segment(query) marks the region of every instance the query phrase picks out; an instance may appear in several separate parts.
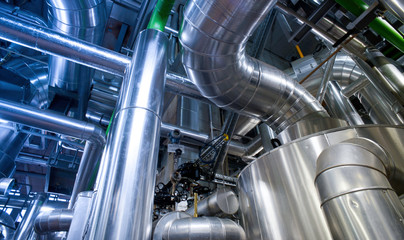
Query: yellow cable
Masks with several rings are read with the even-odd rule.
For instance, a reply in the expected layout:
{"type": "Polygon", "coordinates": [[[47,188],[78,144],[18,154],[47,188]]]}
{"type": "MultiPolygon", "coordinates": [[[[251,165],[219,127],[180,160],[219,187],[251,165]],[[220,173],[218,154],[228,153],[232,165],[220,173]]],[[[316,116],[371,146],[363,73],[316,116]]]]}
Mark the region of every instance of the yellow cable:
{"type": "Polygon", "coordinates": [[[196,193],[194,193],[194,217],[198,217],[197,208],[197,200],[198,194],[196,193]]]}
{"type": "Polygon", "coordinates": [[[297,45],[295,46],[297,50],[300,57],[301,58],[305,57],[304,56],[299,46],[300,45],[297,45]]]}

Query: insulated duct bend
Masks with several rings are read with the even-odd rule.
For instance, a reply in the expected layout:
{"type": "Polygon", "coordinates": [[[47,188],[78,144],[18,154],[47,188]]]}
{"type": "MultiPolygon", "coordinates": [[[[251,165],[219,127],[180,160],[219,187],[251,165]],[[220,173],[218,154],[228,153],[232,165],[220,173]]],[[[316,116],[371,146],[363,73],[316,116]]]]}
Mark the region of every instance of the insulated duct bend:
{"type": "MultiPolygon", "coordinates": [[[[106,22],[106,9],[104,0],[84,0],[80,1],[76,0],[47,0],[48,7],[48,14],[49,24],[51,28],[60,32],[91,43],[100,44],[104,33],[104,29],[106,22]]],[[[90,93],[91,77],[92,72],[90,68],[71,62],[61,57],[49,56],[49,85],[67,91],[78,92],[79,103],[78,110],[80,119],[84,118],[87,106],[88,97],[90,93]]]]}
{"type": "Polygon", "coordinates": [[[207,98],[220,107],[236,111],[242,114],[258,118],[267,123],[274,129],[279,132],[300,120],[310,115],[315,115],[321,117],[328,117],[327,113],[314,97],[295,81],[278,69],[251,57],[246,55],[245,49],[247,41],[256,28],[276,2],[275,0],[268,1],[190,0],[184,13],[184,20],[180,36],[180,40],[184,49],[183,56],[183,63],[188,75],[193,81],[203,96],[207,98]]]}

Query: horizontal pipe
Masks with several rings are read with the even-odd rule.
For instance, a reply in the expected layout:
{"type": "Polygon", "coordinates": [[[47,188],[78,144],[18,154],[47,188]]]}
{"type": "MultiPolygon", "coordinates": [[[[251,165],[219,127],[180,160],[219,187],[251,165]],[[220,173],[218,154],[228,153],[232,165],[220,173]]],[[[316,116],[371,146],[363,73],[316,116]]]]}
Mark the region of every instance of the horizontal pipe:
{"type": "Polygon", "coordinates": [[[172,222],[170,226],[166,227],[161,239],[191,240],[195,240],[199,239],[212,240],[218,239],[225,240],[245,240],[246,236],[243,228],[231,220],[229,219],[222,219],[215,217],[201,217],[193,218],[190,217],[178,219],[172,222]]]}
{"type": "MultiPolygon", "coordinates": [[[[214,216],[218,214],[222,214],[223,213],[229,215],[235,214],[239,208],[239,204],[237,196],[231,189],[227,188],[220,188],[215,192],[204,199],[197,204],[197,212],[198,216],[214,216]]],[[[188,209],[187,208],[186,213],[193,215],[196,208],[192,207],[188,209]]]]}
{"type": "Polygon", "coordinates": [[[69,209],[56,209],[48,212],[44,212],[38,215],[35,220],[34,227],[36,233],[41,234],[51,232],[68,231],[72,221],[73,217],[73,210],[69,209]]]}
{"type": "MultiPolygon", "coordinates": [[[[161,137],[167,136],[171,132],[175,130],[179,130],[181,134],[181,141],[197,145],[203,145],[211,140],[210,136],[207,134],[187,129],[166,123],[161,123],[161,137]]],[[[261,137],[257,136],[250,141],[246,144],[241,143],[237,141],[230,141],[229,146],[228,153],[232,155],[243,157],[248,156],[252,156],[259,152],[262,148],[261,143],[261,137]]]]}
{"type": "Polygon", "coordinates": [[[11,16],[1,15],[0,18],[0,39],[12,42],[19,45],[46,53],[55,56],[59,56],[76,63],[110,73],[116,75],[123,76],[131,60],[129,57],[113,51],[64,34],[59,33],[53,30],[23,21],[11,16]]]}
{"type": "Polygon", "coordinates": [[[56,133],[70,136],[81,139],[87,140],[82,158],[76,178],[71,200],[71,204],[73,204],[75,200],[75,196],[81,191],[85,191],[88,186],[89,180],[97,162],[100,158],[106,141],[104,131],[99,127],[92,124],[71,118],[65,116],[49,110],[43,110],[17,103],[4,101],[0,99],[0,118],[4,120],[9,121],[36,128],[42,129],[56,133]]]}

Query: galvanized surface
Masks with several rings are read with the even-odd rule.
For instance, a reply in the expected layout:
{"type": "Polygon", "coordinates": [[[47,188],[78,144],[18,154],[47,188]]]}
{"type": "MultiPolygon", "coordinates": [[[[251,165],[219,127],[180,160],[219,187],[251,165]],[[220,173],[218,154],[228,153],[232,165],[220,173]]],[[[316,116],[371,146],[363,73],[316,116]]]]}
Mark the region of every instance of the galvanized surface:
{"type": "Polygon", "coordinates": [[[316,160],[322,151],[332,145],[352,138],[359,137],[367,138],[379,144],[390,156],[394,163],[394,170],[389,174],[393,188],[399,193],[403,193],[404,162],[401,158],[404,154],[404,127],[399,127],[366,125],[352,128],[340,128],[327,131],[293,141],[279,147],[250,164],[240,174],[237,185],[239,192],[240,207],[242,219],[241,223],[245,230],[248,239],[331,239],[331,234],[324,215],[320,208],[321,204],[320,199],[314,184],[316,173],[316,160]]]}

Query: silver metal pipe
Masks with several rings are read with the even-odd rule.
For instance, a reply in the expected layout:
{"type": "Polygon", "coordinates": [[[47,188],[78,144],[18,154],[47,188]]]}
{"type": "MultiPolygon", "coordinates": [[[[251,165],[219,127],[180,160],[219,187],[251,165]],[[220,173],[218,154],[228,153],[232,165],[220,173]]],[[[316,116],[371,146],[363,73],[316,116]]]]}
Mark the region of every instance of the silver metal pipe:
{"type": "MultiPolygon", "coordinates": [[[[166,123],[161,123],[161,136],[168,136],[169,133],[175,130],[179,130],[181,133],[181,141],[196,145],[201,146],[210,141],[211,139],[208,134],[201,133],[196,131],[190,130],[166,123]]],[[[257,136],[249,142],[245,144],[237,141],[230,141],[229,146],[228,153],[232,155],[243,157],[252,156],[262,150],[261,141],[261,137],[257,136]]]]}
{"type": "Polygon", "coordinates": [[[346,98],[348,98],[352,96],[359,91],[368,86],[369,82],[370,83],[368,79],[364,76],[362,76],[357,80],[345,87],[341,92],[342,95],[346,98]]]}
{"type": "Polygon", "coordinates": [[[34,225],[35,220],[42,206],[47,198],[46,194],[42,193],[38,193],[32,200],[30,204],[30,206],[25,213],[23,220],[21,222],[18,227],[16,231],[13,239],[16,240],[24,240],[28,239],[29,236],[34,225]]]}
{"type": "Polygon", "coordinates": [[[262,122],[259,126],[260,133],[262,145],[265,151],[265,152],[269,152],[274,149],[274,147],[271,142],[272,139],[276,138],[276,136],[274,132],[267,124],[263,123],[262,122]]]}
{"type": "Polygon", "coordinates": [[[75,196],[80,192],[85,190],[88,186],[90,178],[98,160],[100,159],[105,142],[105,133],[101,128],[89,123],[70,118],[52,111],[46,110],[41,110],[33,107],[11,102],[0,100],[0,118],[9,121],[36,128],[42,129],[61,134],[71,136],[76,138],[88,140],[86,144],[75,182],[71,199],[71,205],[75,200],[75,196]]]}
{"type": "Polygon", "coordinates": [[[316,97],[317,100],[321,103],[323,102],[327,89],[328,85],[332,75],[332,72],[336,57],[336,55],[334,55],[327,63],[325,68],[325,72],[322,78],[316,97]]]}
{"type": "Polygon", "coordinates": [[[380,0],[381,3],[403,23],[404,23],[404,2],[400,0],[380,0]]]}
{"type": "Polygon", "coordinates": [[[73,37],[59,33],[56,31],[38,26],[34,24],[30,24],[15,17],[0,15],[0,39],[20,45],[52,55],[62,57],[73,62],[113,74],[122,76],[125,72],[130,63],[130,58],[124,55],[118,53],[73,37]]]}
{"type": "Polygon", "coordinates": [[[192,81],[185,77],[172,72],[168,72],[166,75],[166,81],[165,90],[178,95],[184,96],[198,100],[208,103],[212,103],[210,101],[201,95],[199,91],[196,87],[192,82],[192,81]]]}
{"type": "MultiPolygon", "coordinates": [[[[48,17],[50,25],[52,29],[67,35],[96,44],[100,44],[104,33],[104,29],[106,22],[106,8],[104,0],[88,0],[80,1],[79,5],[77,1],[65,0],[47,0],[48,8],[48,17]]],[[[91,68],[75,63],[69,61],[63,57],[49,56],[49,85],[66,91],[78,93],[78,119],[84,119],[88,103],[88,97],[90,93],[91,77],[92,73],[91,68]]]]}
{"type": "MultiPolygon", "coordinates": [[[[239,208],[239,204],[237,196],[230,188],[220,188],[215,192],[204,199],[197,204],[197,210],[198,216],[214,216],[218,214],[222,214],[231,215],[237,212],[239,208]]],[[[187,208],[186,213],[193,215],[195,210],[194,207],[192,207],[188,209],[187,208]]]]}
{"type": "Polygon", "coordinates": [[[36,218],[34,224],[35,232],[39,234],[44,234],[50,232],[68,231],[72,221],[73,217],[73,210],[69,209],[57,209],[47,212],[40,213],[36,218]]]}
{"type": "Polygon", "coordinates": [[[366,54],[369,60],[378,70],[382,74],[381,81],[385,89],[387,89],[394,94],[397,100],[399,100],[401,104],[404,104],[404,75],[395,65],[391,63],[389,59],[382,54],[378,49],[374,48],[369,48],[366,50],[366,54]]]}
{"type": "Polygon", "coordinates": [[[101,163],[96,186],[96,196],[93,210],[94,212],[88,235],[90,239],[150,239],[152,231],[152,213],[155,178],[159,145],[162,104],[167,61],[166,51],[168,44],[168,40],[164,33],[151,29],[147,29],[138,36],[134,50],[134,55],[131,67],[124,79],[114,120],[111,126],[111,131],[101,163]]]}
{"type": "Polygon", "coordinates": [[[342,96],[340,87],[336,81],[332,81],[328,83],[327,93],[325,96],[325,101],[329,109],[331,116],[342,119],[348,122],[352,126],[359,125],[363,125],[364,123],[360,116],[350,101],[346,98],[342,96]]]}
{"type": "MultiPolygon", "coordinates": [[[[7,203],[7,208],[20,209],[25,207],[29,202],[29,198],[27,199],[26,197],[20,196],[10,195],[8,196],[0,196],[0,207],[4,207],[7,203]]],[[[67,208],[68,204],[67,202],[55,201],[50,201],[48,200],[44,206],[46,206],[52,208],[67,208]]]]}
{"type": "Polygon", "coordinates": [[[397,195],[393,190],[387,179],[387,171],[389,158],[382,148],[374,142],[364,138],[354,138],[332,146],[322,151],[317,160],[317,175],[315,181],[321,199],[322,207],[327,219],[328,224],[335,239],[404,239],[404,230],[402,222],[402,217],[404,213],[404,207],[401,203],[397,195]]]}
{"type": "Polygon", "coordinates": [[[188,75],[199,89],[201,94],[220,107],[258,118],[270,124],[273,129],[279,132],[310,114],[319,117],[328,117],[327,113],[311,94],[281,71],[256,59],[250,57],[245,54],[245,45],[249,37],[270,10],[276,3],[276,1],[239,1],[230,3],[226,0],[208,1],[193,0],[188,2],[184,14],[184,20],[180,36],[180,40],[184,49],[183,56],[183,63],[188,75]]]}
{"type": "Polygon", "coordinates": [[[243,228],[231,220],[229,219],[223,219],[215,217],[200,217],[194,218],[183,212],[171,212],[160,219],[155,228],[153,238],[155,240],[171,239],[182,240],[196,240],[200,239],[209,240],[243,240],[247,239],[243,228]]]}
{"type": "Polygon", "coordinates": [[[245,240],[246,238],[245,233],[241,226],[229,219],[222,219],[215,217],[200,217],[196,218],[187,218],[179,219],[173,222],[169,228],[167,228],[163,235],[163,239],[190,240],[204,239],[209,240],[219,239],[224,240],[245,240]]]}

